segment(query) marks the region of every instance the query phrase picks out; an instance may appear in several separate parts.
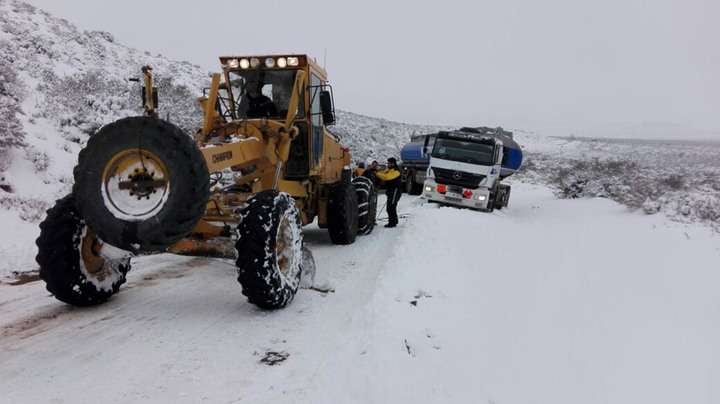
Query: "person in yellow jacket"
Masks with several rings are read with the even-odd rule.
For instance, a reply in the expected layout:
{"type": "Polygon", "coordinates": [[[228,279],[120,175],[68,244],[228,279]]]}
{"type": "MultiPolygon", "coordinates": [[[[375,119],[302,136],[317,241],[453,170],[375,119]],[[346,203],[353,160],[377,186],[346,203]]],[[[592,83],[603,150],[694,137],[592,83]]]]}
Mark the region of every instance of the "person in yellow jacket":
{"type": "Polygon", "coordinates": [[[390,228],[396,227],[398,223],[397,205],[401,196],[401,174],[395,158],[392,157],[387,160],[387,168],[375,173],[376,177],[384,183],[386,188],[387,203],[386,204],[389,221],[385,227],[390,228]]]}

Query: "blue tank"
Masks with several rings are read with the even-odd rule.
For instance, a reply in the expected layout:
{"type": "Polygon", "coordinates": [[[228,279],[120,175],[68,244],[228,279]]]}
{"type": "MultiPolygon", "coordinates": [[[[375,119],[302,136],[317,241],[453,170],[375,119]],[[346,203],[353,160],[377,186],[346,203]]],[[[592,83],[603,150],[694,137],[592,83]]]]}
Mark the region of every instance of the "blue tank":
{"type": "Polygon", "coordinates": [[[409,143],[402,147],[400,155],[402,161],[406,163],[425,162],[427,163],[429,160],[429,156],[423,153],[424,141],[420,142],[413,142],[409,143]]]}
{"type": "Polygon", "coordinates": [[[518,171],[522,164],[523,156],[522,150],[519,144],[516,142],[511,137],[502,135],[496,135],[495,137],[501,140],[503,144],[504,155],[501,164],[501,178],[507,177],[518,171]]]}

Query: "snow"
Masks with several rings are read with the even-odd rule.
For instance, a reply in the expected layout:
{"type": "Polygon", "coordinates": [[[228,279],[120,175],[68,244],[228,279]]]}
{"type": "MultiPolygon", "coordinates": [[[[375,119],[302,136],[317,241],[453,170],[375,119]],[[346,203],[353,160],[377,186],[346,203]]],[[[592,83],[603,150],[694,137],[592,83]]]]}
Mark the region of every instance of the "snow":
{"type": "Polygon", "coordinates": [[[705,226],[674,223],[659,215],[636,214],[607,199],[561,200],[546,187],[516,183],[510,208],[492,214],[423,204],[421,200],[405,196],[400,201],[401,225],[394,229],[380,228],[349,246],[332,246],[325,230],[307,227],[304,238],[317,260],[317,284],[332,284],[331,294],[301,289],[291,306],[277,312],[262,312],[244,300],[234,279],[235,268],[231,261],[161,255],[136,258],[126,286],[106,305],[84,310],[70,308],[49,297],[39,281],[20,286],[0,285],[0,386],[5,400],[16,403],[49,401],[88,402],[103,396],[103,402],[258,402],[317,403],[355,402],[604,403],[714,403],[716,398],[719,326],[715,321],[720,305],[716,287],[720,277],[712,264],[720,258],[719,236],[705,226]],[[281,361],[271,366],[261,360],[266,357],[281,361]]]}

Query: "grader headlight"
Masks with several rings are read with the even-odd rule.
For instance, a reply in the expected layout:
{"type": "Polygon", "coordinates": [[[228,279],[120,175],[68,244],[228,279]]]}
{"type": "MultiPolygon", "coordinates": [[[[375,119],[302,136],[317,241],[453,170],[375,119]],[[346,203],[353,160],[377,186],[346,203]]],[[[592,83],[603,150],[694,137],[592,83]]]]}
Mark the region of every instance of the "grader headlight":
{"type": "Polygon", "coordinates": [[[267,68],[271,68],[275,67],[275,59],[271,57],[269,57],[265,59],[265,65],[267,68]]]}
{"type": "Polygon", "coordinates": [[[259,67],[261,63],[259,58],[254,57],[250,59],[250,64],[251,68],[255,68],[259,67]]]}
{"type": "Polygon", "coordinates": [[[299,65],[299,58],[297,57],[288,57],[287,60],[287,65],[293,67],[295,67],[299,65]]]}
{"type": "Polygon", "coordinates": [[[240,60],[239,63],[240,68],[244,69],[248,69],[250,66],[251,65],[249,60],[244,58],[240,60]]]}
{"type": "Polygon", "coordinates": [[[238,68],[239,64],[239,63],[238,59],[230,59],[227,63],[229,68],[234,69],[238,68]]]}
{"type": "Polygon", "coordinates": [[[279,68],[283,68],[287,67],[287,59],[283,57],[279,57],[277,61],[277,65],[279,68]]]}

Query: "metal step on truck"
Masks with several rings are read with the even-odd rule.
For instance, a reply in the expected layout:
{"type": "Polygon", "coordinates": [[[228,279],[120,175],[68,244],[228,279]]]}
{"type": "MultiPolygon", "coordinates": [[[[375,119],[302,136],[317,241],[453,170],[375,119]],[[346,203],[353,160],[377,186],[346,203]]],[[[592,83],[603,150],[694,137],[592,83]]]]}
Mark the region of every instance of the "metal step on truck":
{"type": "Polygon", "coordinates": [[[462,128],[456,131],[442,131],[431,137],[426,137],[423,150],[429,157],[429,163],[422,193],[423,197],[432,202],[487,211],[491,212],[495,209],[501,209],[509,205],[511,186],[501,182],[516,172],[522,164],[522,149],[513,138],[513,133],[499,128],[477,127],[479,128],[462,128]]]}

